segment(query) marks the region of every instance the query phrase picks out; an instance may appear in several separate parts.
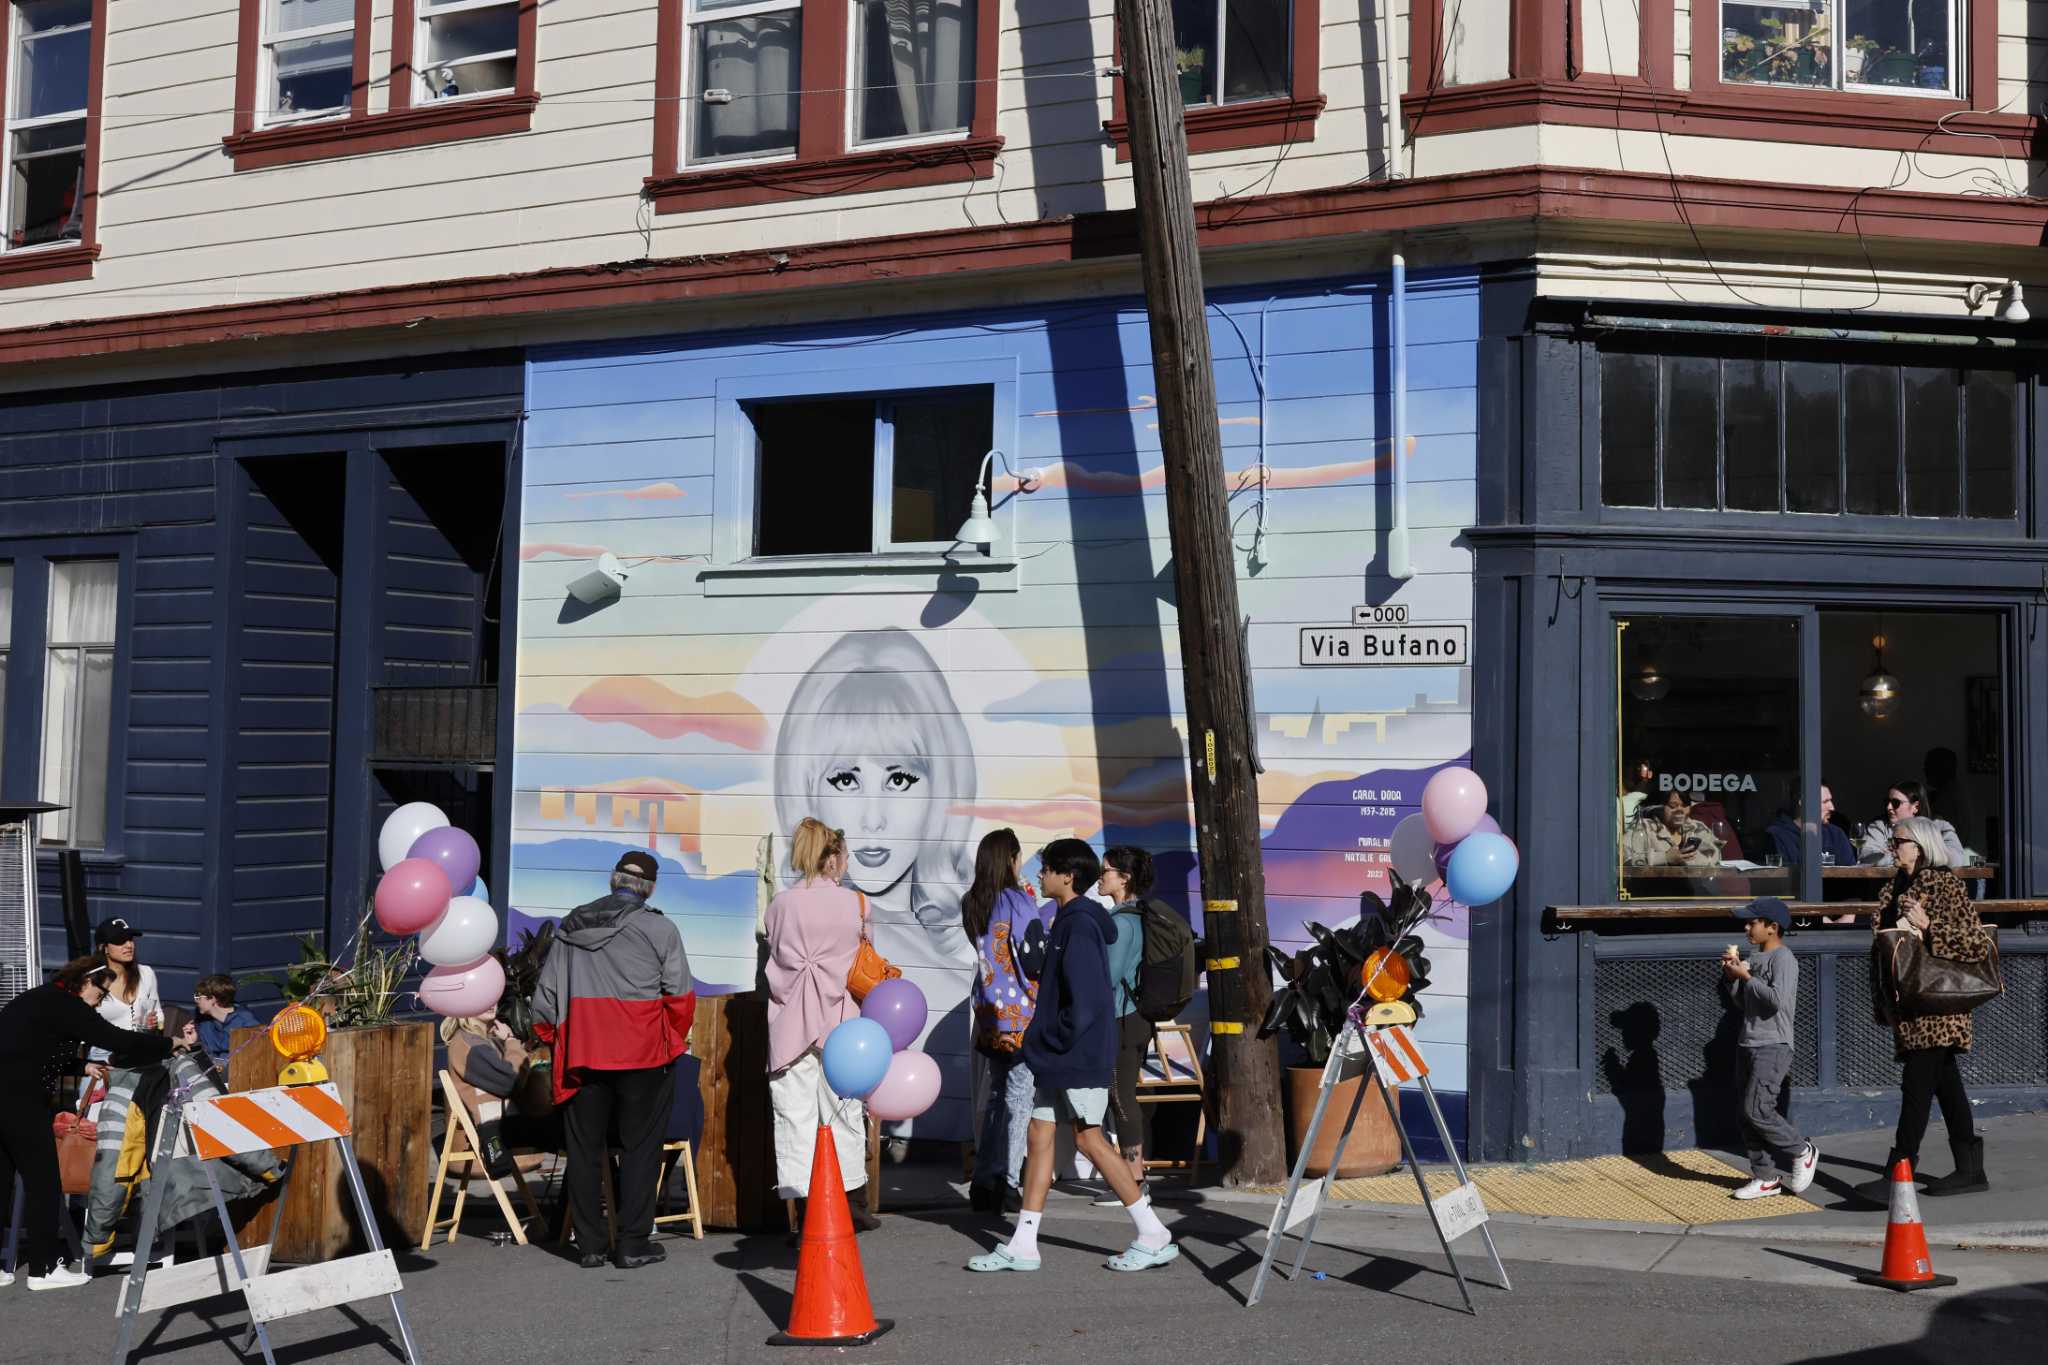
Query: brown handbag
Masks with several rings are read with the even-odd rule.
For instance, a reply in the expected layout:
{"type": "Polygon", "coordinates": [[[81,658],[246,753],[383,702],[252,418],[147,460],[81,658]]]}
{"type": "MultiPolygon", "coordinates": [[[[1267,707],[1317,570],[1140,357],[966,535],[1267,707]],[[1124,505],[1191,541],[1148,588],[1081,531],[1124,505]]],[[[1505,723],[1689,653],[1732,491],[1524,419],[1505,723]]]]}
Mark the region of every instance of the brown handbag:
{"type": "Polygon", "coordinates": [[[1872,950],[1873,982],[1880,1013],[1894,1019],[1967,1013],[1997,998],[2004,990],[1995,930],[1985,927],[1989,951],[1981,962],[1962,962],[1934,955],[1916,932],[1887,929],[1876,935],[1872,950]]]}
{"type": "Polygon", "coordinates": [[[867,901],[861,893],[855,892],[860,907],[861,925],[859,945],[847,980],[849,992],[857,1003],[863,1002],[870,991],[884,980],[902,977],[902,971],[882,957],[873,945],[868,925],[867,901]]]}
{"type": "MultiPolygon", "coordinates": [[[[67,1109],[53,1116],[52,1122],[59,1167],[61,1191],[67,1195],[90,1195],[97,1144],[96,1125],[79,1112],[67,1109]]],[[[89,1094],[81,1099],[81,1110],[89,1106],[92,1098],[89,1094]]]]}

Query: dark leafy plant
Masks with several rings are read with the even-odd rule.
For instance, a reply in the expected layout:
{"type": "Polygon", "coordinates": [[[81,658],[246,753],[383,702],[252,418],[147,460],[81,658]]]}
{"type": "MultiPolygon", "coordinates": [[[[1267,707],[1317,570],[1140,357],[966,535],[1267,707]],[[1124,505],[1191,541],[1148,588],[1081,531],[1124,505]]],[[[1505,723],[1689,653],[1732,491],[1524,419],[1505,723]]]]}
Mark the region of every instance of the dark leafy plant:
{"type": "Polygon", "coordinates": [[[550,921],[527,934],[516,948],[502,948],[495,953],[504,969],[506,984],[498,1006],[498,1016],[521,1041],[530,1045],[535,1043],[532,1001],[544,960],[554,940],[556,924],[550,921]]]}
{"type": "Polygon", "coordinates": [[[1391,871],[1392,899],[1386,902],[1370,890],[1361,894],[1359,922],[1334,931],[1312,922],[1305,927],[1316,943],[1291,957],[1268,945],[1268,963],[1284,982],[1275,992],[1258,1034],[1263,1039],[1284,1028],[1317,1066],[1326,1064],[1332,1044],[1345,1025],[1347,1013],[1362,992],[1362,969],[1377,950],[1388,947],[1405,960],[1409,972],[1405,1000],[1422,1013],[1418,995],[1428,984],[1429,962],[1422,954],[1423,941],[1414,931],[1432,917],[1430,896],[1391,871]]]}

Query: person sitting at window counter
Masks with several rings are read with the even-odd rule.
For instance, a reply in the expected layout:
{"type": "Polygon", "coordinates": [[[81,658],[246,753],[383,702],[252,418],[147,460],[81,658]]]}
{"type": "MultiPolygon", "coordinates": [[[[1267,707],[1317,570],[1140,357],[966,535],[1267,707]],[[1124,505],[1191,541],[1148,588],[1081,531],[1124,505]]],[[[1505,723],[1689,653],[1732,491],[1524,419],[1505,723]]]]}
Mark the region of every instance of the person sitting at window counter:
{"type": "Polygon", "coordinates": [[[1693,807],[1686,802],[1683,794],[1674,791],[1646,817],[1633,822],[1625,836],[1625,857],[1628,864],[1638,866],[1718,866],[1721,861],[1721,842],[1707,826],[1692,817],[1693,807]]]}
{"type": "Polygon", "coordinates": [[[1861,862],[1872,865],[1891,866],[1895,863],[1891,843],[1894,829],[1898,823],[1919,817],[1929,820],[1941,839],[1947,854],[1947,865],[1956,868],[1972,865],[1972,860],[1952,823],[1935,817],[1930,797],[1920,782],[1907,780],[1890,787],[1885,801],[1887,818],[1864,826],[1859,848],[1861,862]]]}
{"type": "MultiPolygon", "coordinates": [[[[1820,821],[1819,828],[1823,865],[1847,866],[1857,862],[1855,849],[1846,831],[1832,822],[1836,804],[1829,785],[1825,782],[1820,785],[1820,821]]],[[[1784,866],[1797,868],[1803,861],[1803,828],[1794,807],[1781,810],[1766,830],[1774,849],[1784,866]]]]}

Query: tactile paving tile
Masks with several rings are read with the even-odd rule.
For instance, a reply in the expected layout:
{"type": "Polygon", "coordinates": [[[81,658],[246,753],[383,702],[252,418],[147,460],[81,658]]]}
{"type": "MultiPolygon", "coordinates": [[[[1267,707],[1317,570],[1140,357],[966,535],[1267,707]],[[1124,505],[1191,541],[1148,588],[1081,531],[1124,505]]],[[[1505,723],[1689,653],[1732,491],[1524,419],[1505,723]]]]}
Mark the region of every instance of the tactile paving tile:
{"type": "MultiPolygon", "coordinates": [[[[1797,1197],[1783,1196],[1751,1201],[1731,1200],[1731,1191],[1749,1178],[1748,1172],[1700,1150],[1683,1150],[1648,1156],[1609,1156],[1529,1166],[1480,1166],[1470,1171],[1489,1210],[1530,1215],[1638,1223],[1693,1225],[1816,1212],[1814,1206],[1797,1197]]],[[[1336,1181],[1331,1192],[1338,1200],[1419,1206],[1421,1200],[1412,1174],[1401,1172],[1384,1176],[1336,1181]]],[[[1425,1173],[1433,1197],[1455,1187],[1455,1175],[1446,1167],[1429,1167],[1425,1173]]]]}

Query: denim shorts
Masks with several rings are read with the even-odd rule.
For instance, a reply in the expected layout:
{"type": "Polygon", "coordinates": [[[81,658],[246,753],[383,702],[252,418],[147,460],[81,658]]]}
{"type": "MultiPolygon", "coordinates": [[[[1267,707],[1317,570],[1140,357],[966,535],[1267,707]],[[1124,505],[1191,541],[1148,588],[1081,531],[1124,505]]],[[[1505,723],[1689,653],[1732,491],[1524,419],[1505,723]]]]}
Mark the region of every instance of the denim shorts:
{"type": "Polygon", "coordinates": [[[1108,1087],[1069,1089],[1052,1089],[1038,1085],[1034,1091],[1031,1118],[1037,1122],[1076,1121],[1085,1126],[1100,1126],[1108,1109],[1109,1093],[1108,1087]]]}

